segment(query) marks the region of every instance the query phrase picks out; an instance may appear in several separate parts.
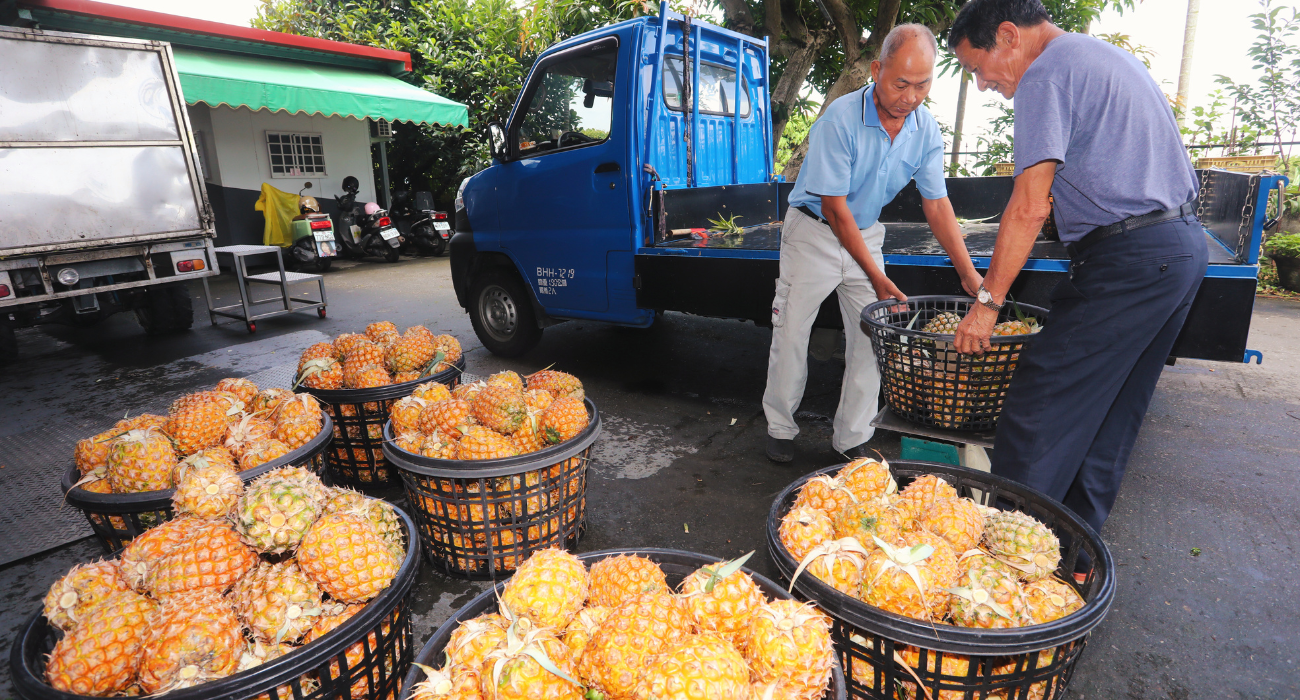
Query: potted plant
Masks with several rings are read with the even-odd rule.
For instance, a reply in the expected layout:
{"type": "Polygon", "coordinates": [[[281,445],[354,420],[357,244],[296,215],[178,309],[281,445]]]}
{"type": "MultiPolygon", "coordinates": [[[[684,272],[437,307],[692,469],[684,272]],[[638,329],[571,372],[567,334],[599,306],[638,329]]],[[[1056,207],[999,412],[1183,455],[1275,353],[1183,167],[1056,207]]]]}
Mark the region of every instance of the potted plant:
{"type": "Polygon", "coordinates": [[[1269,258],[1274,261],[1280,286],[1291,291],[1300,291],[1300,234],[1284,234],[1271,237],[1265,244],[1265,251],[1269,258]]]}

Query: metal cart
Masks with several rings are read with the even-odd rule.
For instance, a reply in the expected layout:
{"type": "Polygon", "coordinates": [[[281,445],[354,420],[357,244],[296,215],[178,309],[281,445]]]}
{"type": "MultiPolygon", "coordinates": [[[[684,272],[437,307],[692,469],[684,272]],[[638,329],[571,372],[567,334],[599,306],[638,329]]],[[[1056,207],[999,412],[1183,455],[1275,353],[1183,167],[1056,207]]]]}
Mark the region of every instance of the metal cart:
{"type": "Polygon", "coordinates": [[[256,332],[256,320],[315,308],[320,318],[326,318],[327,299],[322,275],[285,271],[280,247],[263,245],[230,245],[213,249],[218,256],[225,254],[232,256],[237,285],[241,299],[240,303],[221,307],[214,307],[207,277],[203,279],[205,297],[212,325],[217,325],[220,316],[244,321],[250,333],[256,332]],[[251,275],[247,273],[246,257],[263,254],[275,254],[278,271],[251,275]],[[319,299],[295,299],[290,296],[289,286],[294,283],[317,282],[319,289],[319,299]],[[262,300],[252,300],[249,283],[276,285],[281,289],[278,296],[262,300]],[[254,307],[274,303],[280,307],[261,313],[253,314],[254,307]]]}

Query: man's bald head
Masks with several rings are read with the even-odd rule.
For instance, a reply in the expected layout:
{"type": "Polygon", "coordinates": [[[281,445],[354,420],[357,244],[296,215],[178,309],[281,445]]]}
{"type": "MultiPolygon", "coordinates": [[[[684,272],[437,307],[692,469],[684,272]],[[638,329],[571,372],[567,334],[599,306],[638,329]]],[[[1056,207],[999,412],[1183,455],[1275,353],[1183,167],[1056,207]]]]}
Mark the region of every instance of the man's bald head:
{"type": "Polygon", "coordinates": [[[895,58],[901,49],[922,50],[928,52],[931,61],[937,61],[937,42],[933,33],[924,25],[912,23],[895,26],[889,33],[882,44],[879,60],[882,64],[887,65],[895,58]]]}

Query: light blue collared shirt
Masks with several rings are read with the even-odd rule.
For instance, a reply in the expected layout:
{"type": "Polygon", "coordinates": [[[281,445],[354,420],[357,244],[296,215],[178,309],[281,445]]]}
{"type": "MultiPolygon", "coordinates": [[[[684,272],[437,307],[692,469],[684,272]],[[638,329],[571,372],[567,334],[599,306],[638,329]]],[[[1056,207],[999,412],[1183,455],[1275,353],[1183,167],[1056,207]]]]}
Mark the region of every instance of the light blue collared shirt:
{"type": "Polygon", "coordinates": [[[947,197],[943,164],[944,140],[935,119],[923,105],[906,118],[904,125],[893,142],[881,124],[873,98],[874,84],[836,99],[810,129],[808,152],[789,198],[790,207],[803,205],[822,216],[820,196],[844,196],[858,227],[863,230],[877,222],[880,211],[914,178],[922,197],[933,200],[947,197]]]}

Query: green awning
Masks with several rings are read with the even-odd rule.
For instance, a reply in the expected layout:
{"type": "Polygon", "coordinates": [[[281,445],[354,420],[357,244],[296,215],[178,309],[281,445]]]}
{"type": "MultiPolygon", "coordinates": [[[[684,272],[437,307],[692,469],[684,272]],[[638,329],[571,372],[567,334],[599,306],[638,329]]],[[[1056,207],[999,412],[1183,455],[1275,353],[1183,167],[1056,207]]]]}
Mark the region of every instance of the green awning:
{"type": "Polygon", "coordinates": [[[216,53],[173,47],[185,102],[287,112],[378,119],[450,126],[468,126],[468,113],[466,106],[414,86],[388,75],[344,68],[216,53]]]}

